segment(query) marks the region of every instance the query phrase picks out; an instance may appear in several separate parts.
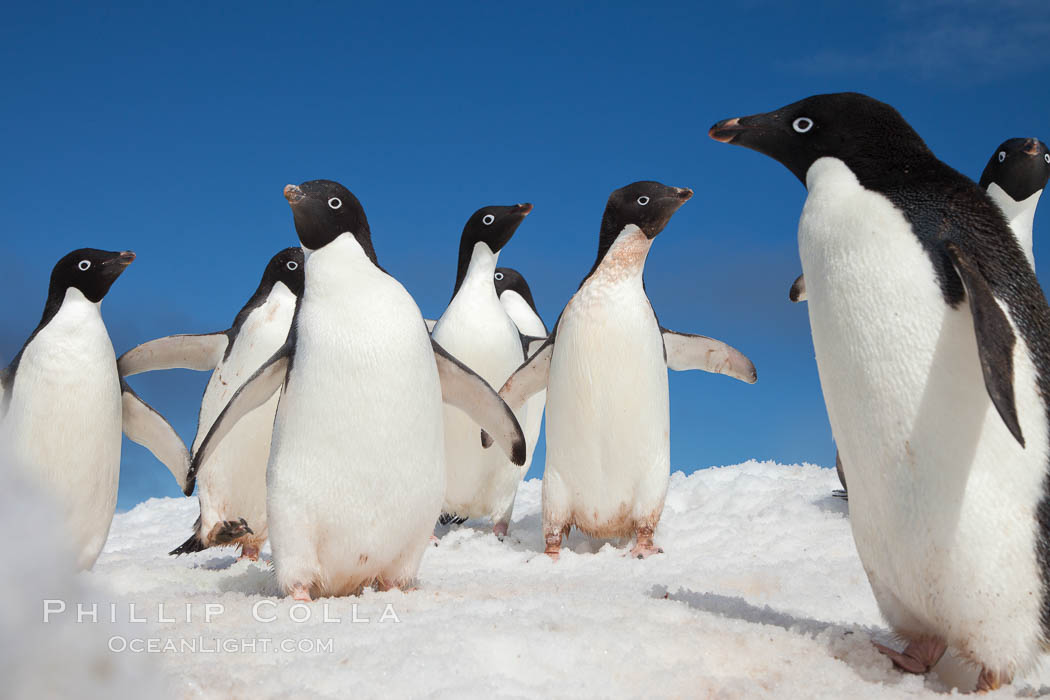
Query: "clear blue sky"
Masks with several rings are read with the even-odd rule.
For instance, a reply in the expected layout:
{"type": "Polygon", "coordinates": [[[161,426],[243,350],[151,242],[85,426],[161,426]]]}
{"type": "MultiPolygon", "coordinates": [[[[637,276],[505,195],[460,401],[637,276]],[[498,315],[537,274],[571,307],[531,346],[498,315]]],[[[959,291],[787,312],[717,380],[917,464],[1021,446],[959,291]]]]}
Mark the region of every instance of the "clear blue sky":
{"type": "MultiPolygon", "coordinates": [[[[176,4],[169,9],[17,3],[5,8],[0,39],[4,164],[0,171],[5,257],[1,285],[0,367],[12,358],[40,317],[51,265],[66,252],[81,246],[135,250],[140,256],[107,297],[103,312],[118,353],[162,334],[224,330],[252,291],[270,255],[297,242],[282,186],[314,178],[338,179],[358,195],[371,222],[380,262],[410,290],[426,315],[440,315],[453,289],[458,238],[465,220],[478,206],[529,201],[536,206],[500,258],[529,279],[544,319],[551,324],[593,261],[602,209],[610,191],[636,179],[655,179],[697,191],[657,240],[647,264],[647,289],[664,326],[723,338],[750,356],[760,372],[754,387],[698,371],[671,375],[672,467],[687,470],[755,458],[832,464],[835,453],[818,382],[805,307],[787,301],[788,287],[800,270],[795,232],[805,190],[784,168],[758,154],[709,141],[705,131],[720,118],[768,110],[816,92],[863,91],[898,107],[942,159],[975,178],[999,141],[1016,136],[1050,137],[1050,3],[1040,0],[1008,2],[768,3],[745,1],[730,3],[639,4],[372,3],[176,4]]],[[[179,371],[136,377],[133,385],[191,441],[206,374],[179,371]]],[[[178,492],[169,474],[144,450],[125,441],[119,507],[178,492]]],[[[1036,219],[1036,257],[1050,225],[1045,211],[1036,219]]],[[[531,476],[540,476],[544,457],[538,453],[531,476]]]]}

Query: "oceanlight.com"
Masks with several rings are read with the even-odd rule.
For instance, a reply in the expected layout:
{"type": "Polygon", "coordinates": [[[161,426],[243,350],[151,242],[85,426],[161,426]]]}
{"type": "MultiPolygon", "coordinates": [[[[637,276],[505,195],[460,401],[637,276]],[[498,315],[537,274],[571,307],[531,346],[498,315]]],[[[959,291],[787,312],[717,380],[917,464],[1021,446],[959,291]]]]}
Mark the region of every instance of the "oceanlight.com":
{"type": "Polygon", "coordinates": [[[205,654],[212,653],[229,654],[282,653],[305,653],[309,654],[334,653],[334,639],[298,639],[286,638],[282,639],[260,638],[208,638],[204,637],[188,638],[138,638],[116,635],[109,638],[108,645],[109,650],[114,653],[182,653],[205,654]]]}

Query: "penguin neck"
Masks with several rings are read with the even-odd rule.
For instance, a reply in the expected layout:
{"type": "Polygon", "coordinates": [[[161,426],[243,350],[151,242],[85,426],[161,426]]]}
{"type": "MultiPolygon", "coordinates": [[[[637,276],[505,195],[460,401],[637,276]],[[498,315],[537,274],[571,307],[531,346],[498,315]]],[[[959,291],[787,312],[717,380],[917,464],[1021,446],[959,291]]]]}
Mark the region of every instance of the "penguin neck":
{"type": "Polygon", "coordinates": [[[996,184],[992,181],[986,189],[989,195],[1002,211],[1023,248],[1027,251],[1032,249],[1032,231],[1036,209],[1043,190],[1038,190],[1025,199],[1020,201],[1015,200],[996,184]]]}
{"type": "Polygon", "coordinates": [[[492,252],[486,243],[477,241],[469,251],[469,257],[464,258],[464,249],[461,245],[460,258],[457,273],[457,278],[453,293],[453,299],[459,294],[462,288],[467,287],[473,292],[477,291],[490,292],[493,300],[498,302],[496,295],[493,279],[498,261],[499,252],[492,252]]]}
{"type": "Polygon", "coordinates": [[[387,276],[384,270],[373,262],[369,253],[352,233],[346,232],[318,250],[304,249],[305,257],[305,279],[302,303],[323,298],[343,298],[348,296],[353,298],[355,291],[374,283],[377,276],[387,276]]]}
{"type": "Polygon", "coordinates": [[[603,253],[599,251],[599,258],[581,287],[589,283],[614,284],[636,284],[642,287],[644,267],[652,242],[636,224],[626,224],[603,253]]]}

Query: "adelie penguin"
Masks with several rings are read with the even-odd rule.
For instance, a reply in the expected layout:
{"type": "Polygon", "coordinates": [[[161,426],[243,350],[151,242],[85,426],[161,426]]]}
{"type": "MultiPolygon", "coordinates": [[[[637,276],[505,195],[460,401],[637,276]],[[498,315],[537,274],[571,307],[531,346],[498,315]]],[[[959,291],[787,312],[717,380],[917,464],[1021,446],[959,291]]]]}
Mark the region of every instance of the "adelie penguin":
{"type": "MultiPolygon", "coordinates": [[[[122,377],[148,371],[177,368],[213,371],[201,403],[193,448],[196,452],[213,423],[235,393],[286,341],[297,302],[303,288],[303,251],[299,248],[287,248],[271,258],[254,293],[235,317],[230,328],[215,333],[170,336],[147,342],[125,353],[117,362],[122,377]]],[[[198,493],[200,513],[191,536],[170,554],[185,554],[216,546],[240,546],[242,557],[255,560],[267,536],[265,477],[278,398],[277,393],[241,420],[216,450],[200,474],[198,493]]],[[[188,496],[194,491],[194,481],[181,474],[178,484],[188,496]]]]}
{"type": "Polygon", "coordinates": [[[264,404],[280,389],[266,478],[269,535],[279,587],[298,600],[356,593],[366,586],[406,588],[413,580],[443,503],[446,482],[442,401],[458,406],[494,436],[516,465],[525,462],[525,442],[516,418],[487,383],[431,340],[417,305],[402,285],[379,266],[364,210],[355,196],[338,182],[315,180],[284,188],[305,257],[304,288],[288,340],[236,393],[193,456],[191,479],[242,416],[264,404]]]}
{"type": "Polygon", "coordinates": [[[65,516],[70,548],[80,569],[88,569],[94,564],[106,540],[116,504],[120,464],[122,431],[132,440],[147,447],[174,474],[185,473],[190,459],[182,440],[159,414],[147,405],[119,378],[114,350],[101,315],[101,303],[111,286],[136,256],[129,251],[115,252],[84,248],[68,253],[53,268],[42,319],[11,364],[0,373],[0,450],[35,483],[51,495],[65,516]]]}
{"type": "MultiPolygon", "coordinates": [[[[532,347],[537,347],[535,338],[546,338],[549,332],[536,307],[531,289],[523,276],[515,269],[504,267],[496,268],[493,278],[497,294],[501,303],[522,336],[524,342],[532,347]]],[[[547,391],[541,390],[530,398],[525,405],[526,417],[522,427],[526,438],[527,448],[526,463],[521,467],[522,478],[530,468],[542,425],[547,391]]]]}
{"type": "MultiPolygon", "coordinates": [[[[450,303],[433,328],[432,338],[494,387],[500,387],[527,357],[529,338],[524,338],[497,296],[494,274],[500,252],[532,209],[531,203],[508,206],[487,206],[476,211],[465,224],[460,241],[456,279],[450,303]]],[[[507,534],[516,492],[524,473],[501,452],[483,449],[478,439],[478,425],[458,407],[445,406],[444,413],[447,483],[442,523],[477,517],[490,518],[498,538],[507,534]]],[[[529,412],[527,406],[515,412],[520,424],[526,426],[529,412]]]]}
{"type": "MultiPolygon", "coordinates": [[[[1034,138],[1012,138],[1000,144],[990,158],[981,176],[979,183],[1002,211],[1030,264],[1034,266],[1032,230],[1035,212],[1039,199],[1050,175],[1050,153],[1042,142],[1034,138]]],[[[790,289],[789,297],[792,302],[806,301],[805,276],[800,274],[790,289]]],[[[846,497],[846,482],[840,455],[836,455],[836,468],[843,490],[834,492],[837,496],[846,497]]]]}
{"type": "Polygon", "coordinates": [[[548,339],[504,385],[500,393],[514,409],[542,390],[547,389],[546,462],[542,488],[543,531],[546,553],[557,560],[563,536],[574,525],[593,538],[636,537],[631,554],[640,558],[662,551],[653,542],[670,476],[668,370],[700,369],[722,373],[752,384],[757,379],[752,363],[736,350],[712,338],[673,332],[661,327],[643,287],[643,268],[651,246],[677,209],[692,196],[692,191],[643,180],[614,191],[609,198],[601,224],[597,257],[594,265],[564,309],[548,339]]]}
{"type": "Polygon", "coordinates": [[[850,521],[857,549],[882,614],[907,646],[902,652],[879,646],[904,671],[926,673],[950,645],[980,669],[978,689],[992,690],[1033,666],[1050,637],[1050,503],[1047,490],[1050,378],[1050,311],[1032,269],[999,208],[979,186],[940,161],[893,107],[856,93],[812,96],[768,113],[720,121],[709,130],[713,139],[750,148],[780,161],[809,189],[797,232],[815,353],[827,410],[850,487],[850,521]]]}

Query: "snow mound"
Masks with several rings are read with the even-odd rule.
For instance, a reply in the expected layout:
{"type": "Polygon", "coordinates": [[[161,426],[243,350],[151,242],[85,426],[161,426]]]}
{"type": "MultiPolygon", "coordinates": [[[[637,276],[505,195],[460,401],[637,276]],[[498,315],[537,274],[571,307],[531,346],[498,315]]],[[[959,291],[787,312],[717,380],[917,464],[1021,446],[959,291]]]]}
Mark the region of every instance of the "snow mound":
{"type": "MultiPolygon", "coordinates": [[[[947,655],[928,678],[903,675],[871,647],[872,640],[892,642],[877,609],[851,539],[846,503],[831,496],[838,484],[834,471],[815,466],[749,462],[741,465],[673,475],[656,541],[666,552],[643,561],[625,556],[627,542],[595,541],[573,532],[556,564],[544,556],[540,524],[540,481],[528,481],[520,488],[509,538],[500,543],[482,521],[440,531],[440,546],[427,550],[415,592],[368,592],[357,598],[325,599],[303,606],[279,595],[267,564],[236,561],[231,550],[215,549],[175,559],[165,553],[185,539],[197,513],[195,499],[152,499],[116,517],[106,549],[92,572],[79,575],[80,583],[111,591],[127,619],[129,602],[146,622],[125,624],[117,634],[107,628],[101,636],[124,635],[129,648],[108,653],[123,659],[155,662],[177,698],[346,697],[640,697],[935,697],[954,686],[970,691],[977,673],[947,655]],[[132,651],[135,640],[159,645],[156,653],[132,651]]],[[[999,692],[1004,696],[1041,691],[1047,678],[1040,671],[999,692]]]]}

